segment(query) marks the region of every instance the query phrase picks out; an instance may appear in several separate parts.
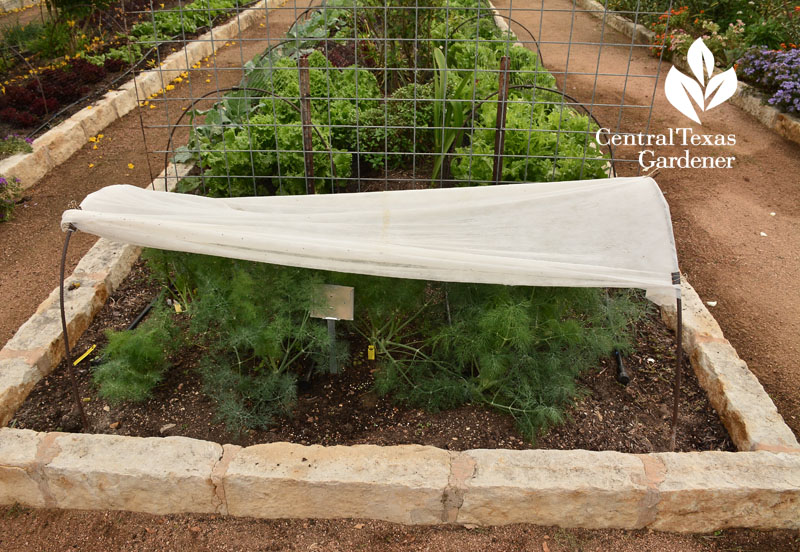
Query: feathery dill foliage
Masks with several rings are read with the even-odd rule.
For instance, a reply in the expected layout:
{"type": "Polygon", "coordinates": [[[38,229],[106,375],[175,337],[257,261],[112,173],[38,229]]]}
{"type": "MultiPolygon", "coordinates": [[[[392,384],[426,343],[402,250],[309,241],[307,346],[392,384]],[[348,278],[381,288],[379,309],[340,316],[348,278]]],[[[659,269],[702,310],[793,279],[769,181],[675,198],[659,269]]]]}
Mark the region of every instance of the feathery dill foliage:
{"type": "Polygon", "coordinates": [[[625,350],[631,347],[631,321],[644,313],[641,301],[635,301],[629,292],[607,294],[604,290],[568,288],[537,288],[460,284],[447,284],[445,300],[430,304],[432,312],[441,323],[427,324],[427,334],[420,349],[386,359],[376,377],[377,389],[382,393],[392,393],[398,400],[431,410],[447,409],[469,402],[488,405],[513,416],[524,435],[533,441],[540,432],[563,421],[564,410],[580,393],[575,381],[577,375],[617,348],[625,350]]]}
{"type": "MultiPolygon", "coordinates": [[[[532,440],[545,429],[562,421],[565,409],[580,393],[574,377],[617,348],[626,350],[631,348],[631,322],[644,312],[643,302],[632,293],[578,288],[541,288],[431,282],[315,271],[206,256],[149,250],[146,255],[152,272],[187,309],[186,338],[205,350],[199,367],[206,393],[218,402],[218,416],[233,430],[267,427],[276,416],[289,414],[296,397],[296,375],[327,368],[329,341],[325,325],[308,316],[315,299],[314,287],[323,282],[355,287],[357,296],[355,321],[347,326],[377,349],[376,389],[404,403],[436,411],[469,403],[484,404],[512,415],[525,435],[532,440]]],[[[103,395],[117,400],[146,398],[168,367],[167,355],[181,343],[177,329],[165,310],[159,310],[135,331],[113,334],[105,355],[110,360],[95,373],[103,395]]],[[[346,351],[340,351],[340,364],[346,363],[346,351]]]]}
{"type": "Polygon", "coordinates": [[[100,388],[100,396],[115,404],[124,401],[140,401],[149,397],[153,388],[163,379],[163,375],[170,365],[167,357],[181,346],[180,330],[173,323],[166,308],[159,305],[135,331],[107,331],[108,343],[105,348],[104,357],[108,360],[96,368],[93,375],[94,381],[100,388]]]}
{"type": "MultiPolygon", "coordinates": [[[[219,418],[236,432],[243,427],[267,427],[276,415],[288,414],[296,396],[296,371],[326,365],[329,340],[325,325],[309,318],[309,311],[314,301],[313,288],[320,280],[319,275],[307,270],[207,256],[152,250],[146,250],[145,255],[152,273],[187,310],[186,340],[204,349],[200,365],[205,392],[217,401],[219,418]]],[[[134,331],[114,334],[105,354],[109,361],[97,369],[96,381],[101,385],[101,395],[127,400],[140,400],[148,397],[168,366],[165,351],[175,340],[175,323],[159,311],[134,331]],[[114,346],[117,341],[130,344],[129,348],[114,346]],[[130,377],[130,373],[143,375],[138,379],[130,377]]]]}

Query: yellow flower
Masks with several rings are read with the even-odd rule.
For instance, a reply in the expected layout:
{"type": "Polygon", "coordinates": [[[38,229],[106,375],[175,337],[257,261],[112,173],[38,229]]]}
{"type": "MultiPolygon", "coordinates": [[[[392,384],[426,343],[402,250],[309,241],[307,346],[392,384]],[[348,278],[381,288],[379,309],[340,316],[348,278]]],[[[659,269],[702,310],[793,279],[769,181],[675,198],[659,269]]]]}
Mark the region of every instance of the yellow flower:
{"type": "Polygon", "coordinates": [[[173,90],[175,87],[174,85],[170,84],[168,85],[166,85],[166,90],[169,91],[173,90]]]}
{"type": "Polygon", "coordinates": [[[211,81],[212,80],[207,78],[205,81],[206,83],[210,83],[211,81]]]}
{"type": "Polygon", "coordinates": [[[88,141],[93,143],[97,141],[97,138],[93,136],[88,139],[88,141]]]}
{"type": "Polygon", "coordinates": [[[149,107],[151,108],[149,109],[155,109],[156,107],[156,105],[155,104],[151,104],[149,107]]]}
{"type": "Polygon", "coordinates": [[[99,147],[95,144],[92,149],[95,150],[99,149],[97,148],[99,147]]]}
{"type": "Polygon", "coordinates": [[[93,168],[95,166],[94,163],[89,163],[88,166],[88,168],[93,168]]]}
{"type": "Polygon", "coordinates": [[[129,169],[134,169],[134,164],[132,163],[128,163],[128,165],[127,165],[129,169]]]}
{"type": "Polygon", "coordinates": [[[174,80],[174,82],[180,83],[184,80],[180,77],[176,77],[174,80]]]}
{"type": "Polygon", "coordinates": [[[91,110],[93,106],[89,105],[91,106],[87,106],[87,109],[90,110],[91,110]]]}
{"type": "Polygon", "coordinates": [[[103,137],[104,139],[104,135],[102,134],[98,134],[97,137],[98,140],[102,139],[103,137]]]}

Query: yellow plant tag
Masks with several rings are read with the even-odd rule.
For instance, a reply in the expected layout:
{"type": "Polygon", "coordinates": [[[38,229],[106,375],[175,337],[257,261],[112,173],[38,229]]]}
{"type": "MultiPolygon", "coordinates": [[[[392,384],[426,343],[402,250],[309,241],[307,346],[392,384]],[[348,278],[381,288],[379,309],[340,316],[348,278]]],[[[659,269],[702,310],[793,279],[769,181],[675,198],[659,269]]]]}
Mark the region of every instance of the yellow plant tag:
{"type": "Polygon", "coordinates": [[[368,348],[368,360],[375,360],[375,349],[374,345],[369,345],[368,348]]]}
{"type": "Polygon", "coordinates": [[[180,304],[176,301],[172,303],[174,304],[173,305],[176,313],[182,313],[183,311],[183,310],[180,304]]]}
{"type": "Polygon", "coordinates": [[[76,366],[90,354],[96,347],[97,346],[93,344],[87,351],[73,362],[73,365],[76,366]]]}

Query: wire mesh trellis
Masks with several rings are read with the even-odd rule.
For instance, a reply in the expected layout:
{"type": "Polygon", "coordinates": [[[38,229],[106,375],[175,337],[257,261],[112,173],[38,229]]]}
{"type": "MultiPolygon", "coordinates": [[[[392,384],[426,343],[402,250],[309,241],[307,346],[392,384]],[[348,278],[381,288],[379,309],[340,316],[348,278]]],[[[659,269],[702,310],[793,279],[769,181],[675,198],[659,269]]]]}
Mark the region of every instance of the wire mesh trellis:
{"type": "MultiPolygon", "coordinates": [[[[186,55],[187,71],[175,78],[165,74],[163,93],[140,99],[140,106],[158,110],[142,117],[145,148],[170,162],[193,163],[193,174],[181,182],[181,190],[220,196],[339,192],[593,178],[641,173],[636,153],[612,149],[603,137],[612,133],[647,133],[659,78],[660,58],[652,58],[648,71],[634,70],[634,51],[659,49],[612,32],[607,23],[617,12],[598,11],[591,34],[575,22],[588,14],[569,0],[527,2],[504,0],[495,6],[485,0],[333,0],[225,6],[226,0],[198,0],[159,10],[156,4],[144,15],[138,31],[146,48],[161,42],[155,65],[161,67],[165,55],[191,43],[199,18],[211,25],[215,18],[237,15],[235,38],[217,39],[212,31],[201,38],[220,51],[195,63],[186,55]]],[[[658,13],[641,9],[637,1],[636,9],[619,13],[636,22],[658,13]]]]}

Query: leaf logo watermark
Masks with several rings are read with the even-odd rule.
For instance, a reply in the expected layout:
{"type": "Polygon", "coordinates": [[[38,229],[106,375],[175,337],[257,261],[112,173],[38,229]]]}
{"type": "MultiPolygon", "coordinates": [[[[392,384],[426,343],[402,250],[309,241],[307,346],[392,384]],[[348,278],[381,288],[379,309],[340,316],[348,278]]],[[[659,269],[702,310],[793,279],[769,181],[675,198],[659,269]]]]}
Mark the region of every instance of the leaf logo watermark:
{"type": "Polygon", "coordinates": [[[707,111],[719,105],[731,97],[736,92],[738,81],[733,67],[713,77],[713,71],[715,66],[713,53],[705,45],[699,37],[690,47],[687,54],[687,62],[695,78],[686,75],[673,66],[666,77],[665,86],[665,95],[669,102],[684,115],[701,125],[695,106],[699,107],[701,112],[707,111]]]}

